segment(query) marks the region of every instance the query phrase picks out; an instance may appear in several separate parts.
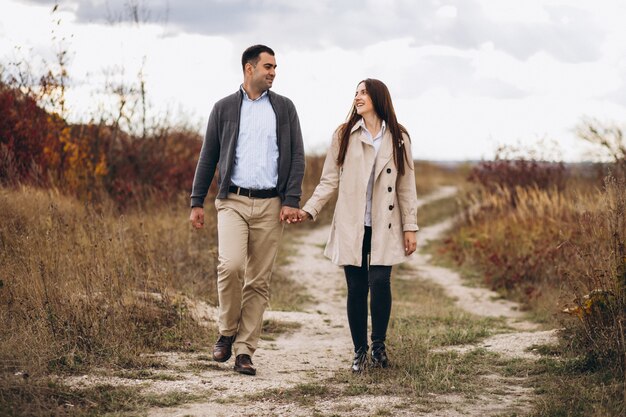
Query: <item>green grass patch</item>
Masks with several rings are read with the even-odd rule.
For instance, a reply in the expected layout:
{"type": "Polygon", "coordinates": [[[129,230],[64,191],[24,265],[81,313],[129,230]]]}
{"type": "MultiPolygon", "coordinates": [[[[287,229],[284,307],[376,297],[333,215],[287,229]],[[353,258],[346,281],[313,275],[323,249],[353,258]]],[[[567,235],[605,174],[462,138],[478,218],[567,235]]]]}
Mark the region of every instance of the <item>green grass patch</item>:
{"type": "Polygon", "coordinates": [[[421,206],[418,211],[418,222],[421,227],[429,226],[440,222],[458,214],[460,210],[458,199],[456,196],[452,196],[435,200],[421,206]]]}
{"type": "Polygon", "coordinates": [[[369,369],[363,374],[356,376],[349,371],[349,358],[346,358],[346,369],[335,374],[331,381],[342,387],[340,394],[344,396],[373,395],[401,396],[409,399],[409,406],[438,407],[431,394],[455,394],[471,398],[484,390],[486,382],[481,376],[501,372],[492,364],[498,356],[483,349],[475,349],[465,354],[449,351],[441,351],[441,347],[476,343],[491,335],[509,330],[503,319],[476,316],[459,309],[440,286],[420,278],[417,271],[406,267],[396,268],[392,279],[393,305],[387,344],[391,367],[387,369],[369,369]]]}
{"type": "Polygon", "coordinates": [[[465,312],[451,312],[448,316],[438,317],[409,316],[394,318],[391,322],[391,329],[399,334],[423,339],[431,347],[436,347],[469,344],[476,343],[494,334],[499,333],[507,329],[506,325],[503,319],[486,317],[482,318],[477,318],[465,312]]]}
{"type": "Polygon", "coordinates": [[[548,353],[553,356],[543,358],[537,361],[524,360],[504,361],[496,361],[496,366],[501,366],[505,375],[510,376],[527,378],[526,384],[534,389],[537,396],[535,400],[533,409],[529,415],[533,417],[551,416],[560,417],[618,417],[626,414],[624,385],[617,380],[614,370],[603,369],[596,363],[588,358],[570,356],[565,352],[556,352],[552,347],[548,353]]]}
{"type": "Polygon", "coordinates": [[[115,373],[115,376],[128,379],[150,380],[171,381],[175,381],[185,379],[180,376],[167,373],[159,372],[155,372],[151,370],[147,369],[139,369],[137,370],[128,370],[122,371],[115,373]]]}
{"type": "Polygon", "coordinates": [[[286,403],[294,403],[303,406],[313,406],[320,397],[326,398],[335,397],[339,393],[327,384],[319,383],[303,383],[287,389],[272,389],[246,396],[246,400],[257,401],[266,400],[270,399],[275,402],[286,403]]]}
{"type": "Polygon", "coordinates": [[[191,393],[175,391],[163,394],[152,394],[143,396],[141,400],[142,406],[159,407],[172,407],[187,403],[200,401],[201,400],[206,400],[210,394],[207,392],[200,394],[191,394],[191,393]]]}
{"type": "Polygon", "coordinates": [[[218,363],[211,360],[211,362],[207,362],[201,361],[187,363],[186,370],[196,373],[199,373],[207,371],[218,371],[231,372],[231,369],[220,366],[218,363]]]}

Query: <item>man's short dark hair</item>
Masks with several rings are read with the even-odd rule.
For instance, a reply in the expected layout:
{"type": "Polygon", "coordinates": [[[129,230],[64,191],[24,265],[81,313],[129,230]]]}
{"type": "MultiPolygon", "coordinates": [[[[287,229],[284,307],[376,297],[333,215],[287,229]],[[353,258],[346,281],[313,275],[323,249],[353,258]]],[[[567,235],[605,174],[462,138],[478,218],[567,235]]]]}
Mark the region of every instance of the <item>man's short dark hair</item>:
{"type": "Polygon", "coordinates": [[[260,59],[260,54],[264,52],[272,56],[276,56],[273,50],[267,46],[263,45],[254,45],[249,47],[243,52],[242,57],[242,68],[245,70],[246,63],[250,63],[255,67],[260,59]]]}

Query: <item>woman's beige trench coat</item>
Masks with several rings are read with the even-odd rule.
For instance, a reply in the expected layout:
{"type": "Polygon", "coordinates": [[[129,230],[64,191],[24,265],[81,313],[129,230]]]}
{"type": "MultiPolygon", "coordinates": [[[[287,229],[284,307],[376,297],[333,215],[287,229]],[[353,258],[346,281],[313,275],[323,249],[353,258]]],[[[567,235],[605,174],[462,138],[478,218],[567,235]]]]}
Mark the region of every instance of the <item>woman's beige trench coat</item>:
{"type": "Polygon", "coordinates": [[[371,141],[357,123],[351,131],[348,148],[343,166],[339,167],[336,163],[339,149],[338,130],[333,136],[331,145],[327,153],[320,182],[313,194],[303,208],[315,220],[322,208],[338,188],[338,196],[329,238],[324,253],[334,264],[360,266],[362,262],[362,249],[367,185],[375,162],[375,167],[372,204],[372,235],[370,265],[392,265],[406,261],[403,231],[417,231],[418,227],[416,218],[417,202],[414,169],[409,138],[405,135],[402,149],[406,152],[405,175],[398,175],[393,156],[393,144],[391,134],[388,129],[384,133],[378,155],[371,141]]]}

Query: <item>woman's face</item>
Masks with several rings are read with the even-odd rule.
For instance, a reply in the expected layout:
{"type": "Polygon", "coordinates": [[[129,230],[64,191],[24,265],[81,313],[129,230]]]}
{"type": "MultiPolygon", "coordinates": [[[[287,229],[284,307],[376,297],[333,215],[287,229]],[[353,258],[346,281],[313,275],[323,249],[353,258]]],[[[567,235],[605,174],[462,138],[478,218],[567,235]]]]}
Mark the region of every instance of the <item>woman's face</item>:
{"type": "Polygon", "coordinates": [[[357,113],[362,117],[375,111],[373,105],[371,98],[368,93],[364,82],[361,82],[358,86],[355,94],[354,103],[357,113]]]}

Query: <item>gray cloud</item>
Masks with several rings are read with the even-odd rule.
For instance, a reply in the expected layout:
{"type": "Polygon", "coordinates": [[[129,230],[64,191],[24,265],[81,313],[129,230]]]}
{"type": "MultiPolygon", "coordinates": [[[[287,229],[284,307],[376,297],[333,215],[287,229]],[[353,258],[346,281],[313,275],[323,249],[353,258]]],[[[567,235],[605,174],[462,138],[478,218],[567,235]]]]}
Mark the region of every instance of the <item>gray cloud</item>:
{"type": "MultiPolygon", "coordinates": [[[[478,4],[471,0],[451,0],[445,3],[428,0],[397,0],[393,3],[356,0],[302,0],[298,1],[278,0],[207,0],[200,2],[196,0],[107,0],[103,2],[92,0],[79,0],[77,12],[78,19],[85,22],[132,21],[133,17],[128,11],[128,3],[138,5],[139,18],[165,24],[175,30],[230,38],[242,46],[262,41],[278,48],[318,48],[328,46],[336,46],[347,49],[361,48],[376,42],[412,36],[416,46],[435,44],[451,46],[460,49],[477,48],[485,42],[493,42],[495,47],[523,60],[540,51],[545,51],[561,61],[572,62],[592,61],[598,59],[604,32],[587,12],[573,7],[553,6],[544,8],[550,17],[550,23],[504,23],[490,20],[478,4]],[[457,7],[457,17],[445,18],[437,17],[437,10],[444,4],[457,7]]],[[[22,0],[32,3],[53,5],[53,0],[22,0]]]]}

